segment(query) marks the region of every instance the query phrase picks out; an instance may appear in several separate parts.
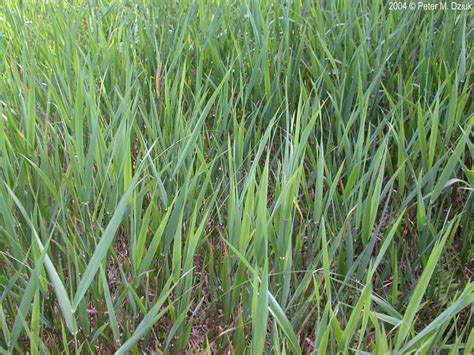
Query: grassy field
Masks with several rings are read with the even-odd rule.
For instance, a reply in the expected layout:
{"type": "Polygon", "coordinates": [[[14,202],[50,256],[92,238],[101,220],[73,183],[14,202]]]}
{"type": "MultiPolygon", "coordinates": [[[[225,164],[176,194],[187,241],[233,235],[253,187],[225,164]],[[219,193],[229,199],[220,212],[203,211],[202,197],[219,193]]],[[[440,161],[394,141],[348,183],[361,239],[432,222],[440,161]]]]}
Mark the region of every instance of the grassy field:
{"type": "Polygon", "coordinates": [[[474,351],[474,128],[474,11],[391,11],[385,0],[229,1],[61,1],[6,0],[0,7],[0,353],[203,353],[299,354],[304,353],[468,353],[474,351]]]}

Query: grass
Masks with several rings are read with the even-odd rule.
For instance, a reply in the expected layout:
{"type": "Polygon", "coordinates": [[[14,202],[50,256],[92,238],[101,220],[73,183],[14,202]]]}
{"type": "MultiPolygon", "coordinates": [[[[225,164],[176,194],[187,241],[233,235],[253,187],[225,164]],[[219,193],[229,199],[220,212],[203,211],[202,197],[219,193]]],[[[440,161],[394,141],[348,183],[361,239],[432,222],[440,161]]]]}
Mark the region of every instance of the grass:
{"type": "Polygon", "coordinates": [[[474,350],[474,242],[474,133],[473,11],[390,11],[385,1],[162,1],[8,1],[0,6],[0,353],[91,353],[190,352],[277,353],[468,353],[474,350]]]}

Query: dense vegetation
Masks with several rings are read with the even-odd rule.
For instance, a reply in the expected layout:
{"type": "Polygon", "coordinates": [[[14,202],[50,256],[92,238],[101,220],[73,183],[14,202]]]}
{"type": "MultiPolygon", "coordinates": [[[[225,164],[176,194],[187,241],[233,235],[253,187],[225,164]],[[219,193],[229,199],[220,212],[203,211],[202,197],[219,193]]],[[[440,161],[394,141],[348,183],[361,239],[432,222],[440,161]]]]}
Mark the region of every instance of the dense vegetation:
{"type": "Polygon", "coordinates": [[[469,352],[474,350],[474,262],[473,126],[474,122],[473,11],[391,11],[383,0],[361,1],[254,1],[29,1],[9,0],[0,4],[0,352],[58,353],[221,352],[284,353],[331,352],[469,352]]]}

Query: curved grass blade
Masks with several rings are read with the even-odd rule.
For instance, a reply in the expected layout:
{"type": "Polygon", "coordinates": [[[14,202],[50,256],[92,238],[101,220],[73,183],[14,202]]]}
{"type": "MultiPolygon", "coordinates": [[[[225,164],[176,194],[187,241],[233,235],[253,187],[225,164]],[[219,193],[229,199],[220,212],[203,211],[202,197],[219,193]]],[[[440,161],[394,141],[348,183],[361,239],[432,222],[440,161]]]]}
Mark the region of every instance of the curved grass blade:
{"type": "MultiPolygon", "coordinates": [[[[74,317],[74,312],[69,297],[63,284],[52,262],[46,253],[44,263],[58,301],[58,303],[70,332],[74,335],[78,330],[76,321],[74,317]]],[[[41,253],[45,250],[41,240],[35,228],[24,207],[9,186],[4,182],[6,189],[17,206],[32,231],[35,240],[41,253]]]]}

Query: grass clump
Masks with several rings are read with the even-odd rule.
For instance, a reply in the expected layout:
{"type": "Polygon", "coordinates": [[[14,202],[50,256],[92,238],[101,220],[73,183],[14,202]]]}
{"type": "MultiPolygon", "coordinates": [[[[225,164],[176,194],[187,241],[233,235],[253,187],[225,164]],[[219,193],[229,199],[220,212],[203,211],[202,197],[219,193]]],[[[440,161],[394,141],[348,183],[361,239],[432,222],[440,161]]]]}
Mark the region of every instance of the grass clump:
{"type": "Polygon", "coordinates": [[[58,353],[221,352],[245,353],[464,352],[473,351],[474,174],[473,169],[473,11],[391,11],[384,1],[164,1],[4,1],[0,6],[0,352],[58,353]]]}

